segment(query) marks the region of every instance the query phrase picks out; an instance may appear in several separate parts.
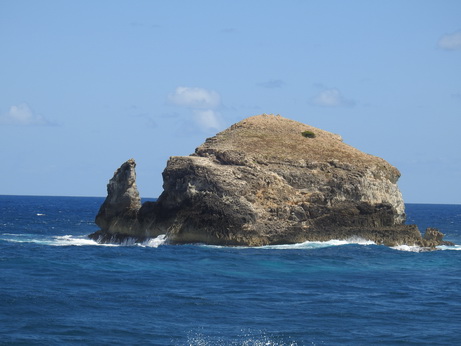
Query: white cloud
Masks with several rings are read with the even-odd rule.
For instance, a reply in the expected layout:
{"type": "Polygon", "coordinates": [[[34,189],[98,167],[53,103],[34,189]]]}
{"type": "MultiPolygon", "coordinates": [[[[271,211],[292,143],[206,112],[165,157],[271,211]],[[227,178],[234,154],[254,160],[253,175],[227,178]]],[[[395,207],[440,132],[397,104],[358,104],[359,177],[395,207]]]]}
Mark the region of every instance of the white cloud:
{"type": "Polygon", "coordinates": [[[168,100],[172,103],[179,106],[196,109],[213,109],[219,106],[221,102],[220,95],[216,91],[195,87],[187,87],[181,86],[176,88],[175,92],[169,95],[168,100]]]}
{"type": "Polygon", "coordinates": [[[208,131],[209,130],[219,130],[222,128],[222,124],[219,113],[213,110],[209,109],[207,110],[194,110],[194,112],[195,120],[202,130],[208,131]]]}
{"type": "Polygon", "coordinates": [[[328,88],[330,89],[325,89],[320,92],[314,97],[311,99],[311,103],[317,106],[330,107],[351,107],[355,105],[355,102],[352,100],[344,98],[340,91],[335,88],[328,88]]]}
{"type": "Polygon", "coordinates": [[[0,124],[13,125],[29,126],[30,125],[51,125],[50,122],[40,115],[34,113],[26,103],[23,103],[18,105],[14,105],[10,107],[8,112],[0,116],[0,124]]]}
{"type": "Polygon", "coordinates": [[[461,50],[461,31],[458,31],[451,34],[448,34],[441,37],[438,42],[438,47],[447,50],[461,50]]]}
{"type": "Polygon", "coordinates": [[[203,131],[214,131],[222,129],[222,123],[220,115],[216,110],[221,104],[221,96],[215,91],[197,87],[187,87],[181,86],[176,88],[176,90],[168,96],[168,101],[172,104],[189,109],[192,113],[195,124],[203,131]]]}

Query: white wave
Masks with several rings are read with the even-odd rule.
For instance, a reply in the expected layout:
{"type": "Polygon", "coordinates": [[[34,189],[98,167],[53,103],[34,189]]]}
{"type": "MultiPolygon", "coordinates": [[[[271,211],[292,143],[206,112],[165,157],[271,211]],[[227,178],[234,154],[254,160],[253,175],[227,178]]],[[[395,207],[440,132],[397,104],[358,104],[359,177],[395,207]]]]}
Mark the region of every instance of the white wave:
{"type": "Polygon", "coordinates": [[[419,246],[401,245],[397,245],[399,246],[395,246],[391,247],[392,249],[400,251],[411,252],[424,252],[428,251],[427,248],[424,248],[419,246]]]}
{"type": "Polygon", "coordinates": [[[149,239],[141,243],[136,243],[135,238],[126,238],[123,242],[118,244],[114,243],[100,243],[86,237],[76,237],[71,235],[57,236],[53,237],[53,240],[48,243],[48,245],[55,246],[133,246],[137,245],[137,246],[157,248],[158,246],[163,245],[168,240],[165,234],[157,236],[159,237],[149,239]]]}
{"type": "Polygon", "coordinates": [[[36,216],[45,216],[46,214],[41,213],[37,213],[36,216]]]}
{"type": "Polygon", "coordinates": [[[37,238],[37,236],[32,234],[16,234],[4,233],[0,239],[1,240],[8,242],[17,243],[27,243],[46,244],[50,242],[51,241],[44,239],[46,238],[37,238]],[[2,237],[5,236],[7,237],[2,237]]]}
{"type": "MultiPolygon", "coordinates": [[[[54,236],[51,238],[38,238],[35,236],[28,234],[29,235],[21,234],[13,234],[9,237],[0,239],[8,242],[19,243],[31,243],[43,245],[54,246],[84,246],[88,245],[111,246],[117,246],[112,244],[100,244],[84,236],[79,237],[75,237],[71,235],[58,236],[54,236]]],[[[2,235],[7,235],[6,233],[2,235]]]]}
{"type": "MultiPolygon", "coordinates": [[[[300,243],[290,244],[270,245],[247,247],[249,246],[236,246],[232,248],[251,249],[277,249],[281,250],[290,249],[314,249],[327,247],[348,245],[352,244],[359,245],[377,245],[373,241],[358,237],[352,237],[344,240],[340,240],[318,241],[308,241],[300,243]]],[[[222,248],[228,248],[228,246],[211,245],[199,244],[199,245],[207,247],[222,248]]]]}
{"type": "MultiPolygon", "coordinates": [[[[137,245],[139,246],[156,248],[161,245],[165,244],[167,240],[166,235],[159,235],[158,237],[146,240],[142,243],[136,243],[135,238],[128,238],[123,242],[119,244],[113,243],[100,243],[85,236],[75,236],[71,235],[55,236],[48,238],[38,238],[28,234],[26,239],[23,235],[11,234],[10,237],[0,239],[5,241],[19,243],[32,243],[51,246],[110,246],[114,247],[119,246],[133,246],[137,245]]],[[[8,235],[7,233],[2,235],[8,235]]]]}
{"type": "Polygon", "coordinates": [[[117,246],[132,246],[151,247],[156,248],[161,245],[165,244],[167,242],[167,238],[165,234],[161,234],[155,238],[149,238],[141,242],[139,242],[137,238],[133,237],[126,237],[121,241],[115,238],[110,239],[108,243],[104,243],[101,238],[97,241],[94,242],[99,245],[104,245],[104,244],[108,245],[117,246]]]}
{"type": "Polygon", "coordinates": [[[56,236],[52,238],[54,239],[47,244],[47,245],[56,246],[92,246],[96,245],[103,246],[117,246],[113,244],[100,244],[95,241],[90,239],[86,237],[75,237],[71,235],[65,235],[63,236],[56,236]]]}
{"type": "MultiPolygon", "coordinates": [[[[402,245],[398,245],[398,246],[391,247],[392,249],[400,251],[413,252],[425,252],[429,251],[434,250],[429,248],[417,246],[402,245]]],[[[461,245],[454,245],[452,246],[443,245],[435,247],[435,250],[452,250],[457,251],[461,250],[461,245]]]]}
{"type": "Polygon", "coordinates": [[[307,241],[302,243],[292,244],[271,245],[263,246],[260,248],[271,249],[314,249],[327,247],[348,245],[352,244],[361,245],[375,245],[374,241],[364,239],[359,237],[352,237],[344,240],[340,240],[336,239],[322,242],[307,241]]]}
{"type": "Polygon", "coordinates": [[[165,234],[161,234],[155,238],[151,238],[139,244],[139,246],[147,247],[151,247],[156,248],[161,245],[165,244],[167,240],[167,236],[165,234]]]}
{"type": "Polygon", "coordinates": [[[437,249],[442,250],[452,250],[457,251],[461,250],[461,245],[455,245],[451,246],[443,245],[441,246],[437,246],[437,249]]]}

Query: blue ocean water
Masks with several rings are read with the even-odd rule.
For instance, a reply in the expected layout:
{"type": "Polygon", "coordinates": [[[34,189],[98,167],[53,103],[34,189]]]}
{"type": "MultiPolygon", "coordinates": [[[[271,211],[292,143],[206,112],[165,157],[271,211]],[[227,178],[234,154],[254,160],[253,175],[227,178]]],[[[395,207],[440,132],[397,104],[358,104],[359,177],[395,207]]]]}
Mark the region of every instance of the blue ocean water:
{"type": "MultiPolygon", "coordinates": [[[[419,252],[417,248],[401,247],[396,249],[375,245],[360,239],[255,248],[230,248],[199,245],[167,245],[161,237],[141,245],[110,246],[98,245],[85,236],[98,229],[92,222],[104,198],[0,196],[0,343],[32,345],[94,344],[211,345],[380,345],[460,344],[461,330],[461,255],[460,246],[441,247],[439,251],[419,252]]],[[[437,227],[446,234],[446,239],[461,245],[461,205],[407,204],[408,223],[437,227]]]]}

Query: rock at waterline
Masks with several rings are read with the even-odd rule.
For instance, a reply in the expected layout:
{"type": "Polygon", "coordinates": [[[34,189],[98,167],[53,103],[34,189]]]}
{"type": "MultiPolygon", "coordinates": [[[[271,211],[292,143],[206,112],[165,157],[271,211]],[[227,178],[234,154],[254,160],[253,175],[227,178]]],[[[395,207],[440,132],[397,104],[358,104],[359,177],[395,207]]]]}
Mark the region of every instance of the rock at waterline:
{"type": "Polygon", "coordinates": [[[171,157],[163,173],[163,192],[156,202],[146,202],[141,206],[135,180],[135,160],[128,160],[117,170],[108,185],[108,195],[96,218],[96,224],[102,229],[89,236],[101,242],[119,242],[129,237],[140,241],[166,233],[170,243],[196,243],[253,246],[294,243],[359,237],[390,246],[406,244],[410,245],[433,246],[444,243],[441,237],[433,232],[424,240],[416,225],[405,225],[404,201],[396,183],[401,173],[383,159],[362,152],[344,143],[340,136],[279,116],[262,114],[245,119],[205,141],[192,155],[171,157]]]}

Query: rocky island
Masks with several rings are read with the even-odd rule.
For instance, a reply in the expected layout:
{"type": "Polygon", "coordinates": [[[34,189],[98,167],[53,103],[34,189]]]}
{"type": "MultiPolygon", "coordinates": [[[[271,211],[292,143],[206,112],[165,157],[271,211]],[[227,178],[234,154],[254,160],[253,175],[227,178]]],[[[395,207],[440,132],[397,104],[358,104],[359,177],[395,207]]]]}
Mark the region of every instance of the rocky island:
{"type": "Polygon", "coordinates": [[[397,184],[400,174],[398,170],[383,159],[362,152],[344,143],[338,135],[276,115],[263,114],[245,119],[205,141],[192,155],[171,157],[163,173],[163,192],[157,201],[142,203],[136,185],[135,161],[131,159],[121,165],[107,185],[108,195],[95,220],[100,229],[89,237],[100,242],[122,242],[128,238],[139,242],[164,234],[171,244],[199,243],[234,246],[259,246],[273,244],[286,244],[358,237],[389,246],[402,245],[416,245],[429,248],[446,243],[438,229],[428,228],[423,238],[416,225],[405,225],[404,203],[397,184]]]}

